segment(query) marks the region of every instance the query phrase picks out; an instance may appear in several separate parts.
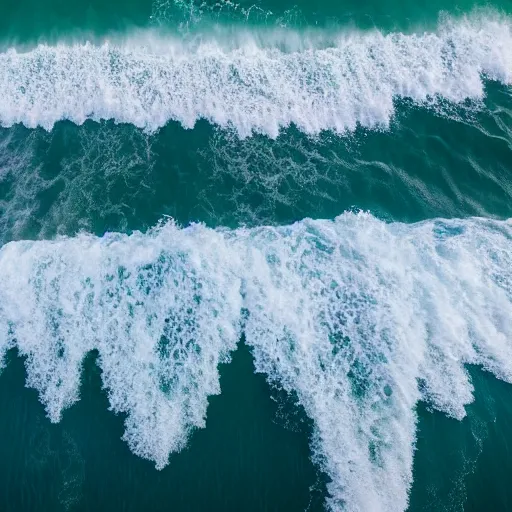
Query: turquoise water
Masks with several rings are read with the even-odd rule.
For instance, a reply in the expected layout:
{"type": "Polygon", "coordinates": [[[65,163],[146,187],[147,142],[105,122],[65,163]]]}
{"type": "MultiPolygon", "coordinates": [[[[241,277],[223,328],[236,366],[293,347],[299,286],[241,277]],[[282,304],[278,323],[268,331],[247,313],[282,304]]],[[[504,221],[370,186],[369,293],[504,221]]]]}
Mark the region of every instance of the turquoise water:
{"type": "Polygon", "coordinates": [[[0,2],[0,363],[0,406],[0,511],[13,510],[415,511],[510,510],[510,433],[512,417],[512,3],[445,2],[259,2],[70,2],[0,2]]]}

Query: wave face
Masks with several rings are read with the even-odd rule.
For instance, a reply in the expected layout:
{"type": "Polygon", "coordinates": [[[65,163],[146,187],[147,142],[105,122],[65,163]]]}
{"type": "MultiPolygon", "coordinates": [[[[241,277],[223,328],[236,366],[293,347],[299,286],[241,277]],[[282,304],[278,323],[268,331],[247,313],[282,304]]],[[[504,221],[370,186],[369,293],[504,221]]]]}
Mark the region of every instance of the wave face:
{"type": "Polygon", "coordinates": [[[408,98],[419,104],[439,105],[440,98],[455,103],[484,98],[484,76],[509,85],[512,81],[512,27],[509,19],[477,15],[462,19],[441,21],[435,33],[411,34],[370,32],[366,33],[298,32],[282,29],[230,30],[226,27],[201,38],[180,39],[152,32],[143,32],[128,38],[96,45],[89,43],[50,46],[43,44],[23,53],[12,48],[0,54],[0,86],[3,93],[0,102],[0,122],[5,128],[17,123],[51,129],[57,121],[65,119],[81,124],[88,119],[110,119],[154,131],[173,119],[189,129],[201,118],[221,127],[235,129],[242,138],[256,131],[276,138],[280,129],[293,124],[310,135],[328,129],[342,134],[359,126],[367,128],[387,128],[393,115],[395,98],[408,98]]]}
{"type": "Polygon", "coordinates": [[[113,411],[127,413],[125,439],[136,454],[154,461],[159,469],[167,464],[169,453],[183,447],[192,428],[204,426],[208,396],[220,392],[217,365],[226,360],[243,332],[254,353],[256,370],[267,374],[269,381],[295,394],[315,425],[313,445],[314,459],[330,477],[328,506],[332,510],[406,510],[412,478],[412,463],[415,440],[415,405],[420,398],[459,420],[465,415],[464,405],[472,401],[472,385],[463,364],[475,363],[512,383],[512,222],[477,219],[428,221],[416,224],[387,224],[368,214],[345,213],[333,221],[305,220],[290,226],[229,230],[194,225],[181,230],[172,221],[145,234],[108,234],[101,238],[85,234],[51,241],[14,241],[0,248],[0,356],[15,345],[26,358],[27,384],[36,388],[52,422],[60,419],[63,410],[78,399],[81,367],[86,352],[97,348],[104,382],[113,411]]]}

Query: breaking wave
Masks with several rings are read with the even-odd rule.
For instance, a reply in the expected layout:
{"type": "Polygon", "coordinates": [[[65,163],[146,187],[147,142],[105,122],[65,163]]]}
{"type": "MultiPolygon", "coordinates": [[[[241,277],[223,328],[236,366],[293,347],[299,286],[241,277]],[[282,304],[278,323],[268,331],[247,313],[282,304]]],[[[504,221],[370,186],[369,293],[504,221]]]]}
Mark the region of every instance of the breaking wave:
{"type": "Polygon", "coordinates": [[[26,359],[27,384],[36,388],[51,420],[58,422],[64,409],[78,400],[82,360],[89,350],[97,349],[104,383],[113,411],[127,413],[124,438],[135,453],[165,467],[170,453],[183,448],[192,429],[205,426],[208,395],[220,393],[218,364],[228,360],[243,332],[253,351],[257,371],[267,374],[269,381],[295,394],[315,425],[313,458],[330,477],[328,505],[333,510],[406,510],[411,483],[416,421],[415,404],[421,399],[458,420],[465,415],[464,406],[472,401],[472,385],[464,364],[477,364],[512,383],[512,222],[479,219],[425,221],[417,224],[385,223],[366,213],[346,213],[331,221],[304,220],[290,226],[227,230],[194,225],[181,229],[171,221],[146,233],[89,235],[45,241],[14,241],[0,248],[0,357],[14,345],[26,359]]]}
{"type": "Polygon", "coordinates": [[[234,129],[241,138],[257,132],[276,137],[281,129],[292,124],[307,134],[317,134],[325,129],[344,134],[360,126],[371,129],[388,128],[395,110],[394,100],[401,98],[436,108],[444,101],[460,104],[466,100],[481,100],[484,96],[484,77],[508,85],[512,82],[512,26],[509,18],[487,15],[471,15],[460,19],[443,18],[435,32],[412,34],[350,31],[304,30],[269,28],[218,27],[201,35],[180,37],[149,30],[99,43],[64,42],[53,46],[42,44],[26,51],[13,47],[0,54],[0,124],[6,128],[18,122],[30,127],[41,126],[49,130],[60,120],[67,119],[79,124],[87,120],[111,119],[153,131],[173,120],[190,129],[201,118],[221,127],[234,129]]]}

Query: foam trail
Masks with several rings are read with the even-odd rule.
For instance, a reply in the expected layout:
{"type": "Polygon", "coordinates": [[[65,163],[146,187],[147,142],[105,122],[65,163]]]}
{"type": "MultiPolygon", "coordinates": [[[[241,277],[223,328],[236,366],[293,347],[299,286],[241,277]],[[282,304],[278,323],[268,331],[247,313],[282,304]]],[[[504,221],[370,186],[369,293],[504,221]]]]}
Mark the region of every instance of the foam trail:
{"type": "Polygon", "coordinates": [[[479,219],[426,221],[418,224],[387,224],[367,214],[345,213],[333,221],[304,220],[291,226],[230,230],[195,225],[181,230],[171,222],[144,234],[91,236],[32,242],[12,242],[0,248],[0,354],[14,344],[27,359],[28,384],[37,388],[52,421],[59,420],[62,410],[78,398],[81,362],[86,351],[97,348],[112,408],[127,413],[125,438],[134,452],[164,466],[171,451],[182,448],[191,429],[204,425],[208,395],[219,392],[218,362],[227,360],[242,331],[253,348],[257,370],[267,373],[269,380],[295,393],[315,425],[313,456],[330,477],[328,505],[331,510],[405,511],[411,484],[415,431],[415,404],[421,398],[455,418],[464,417],[464,405],[472,401],[472,387],[464,363],[480,364],[501,378],[512,383],[512,222],[479,219]]]}
{"type": "Polygon", "coordinates": [[[435,104],[440,98],[457,103],[467,99],[479,100],[484,97],[484,76],[509,85],[512,81],[512,33],[510,19],[489,14],[441,21],[435,33],[414,34],[363,32],[296,31],[281,29],[219,29],[200,38],[180,39],[154,32],[137,33],[123,40],[117,39],[100,45],[64,43],[54,46],[42,44],[26,52],[11,48],[0,54],[0,124],[7,127],[19,122],[29,127],[42,126],[49,130],[58,120],[67,119],[79,124],[88,119],[110,119],[154,131],[173,119],[187,128],[192,128],[197,120],[203,118],[223,128],[234,128],[242,138],[256,131],[276,138],[280,129],[293,124],[310,135],[328,129],[340,133],[353,130],[359,125],[368,128],[387,128],[393,115],[395,98],[410,98],[418,104],[435,104]]]}

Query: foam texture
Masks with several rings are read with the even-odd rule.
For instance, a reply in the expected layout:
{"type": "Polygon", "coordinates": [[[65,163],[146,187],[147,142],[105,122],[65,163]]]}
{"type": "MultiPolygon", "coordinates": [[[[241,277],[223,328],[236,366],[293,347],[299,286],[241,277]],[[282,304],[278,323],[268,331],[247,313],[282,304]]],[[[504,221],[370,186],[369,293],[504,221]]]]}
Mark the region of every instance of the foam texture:
{"type": "Polygon", "coordinates": [[[103,381],[113,410],[127,414],[125,438],[133,452],[154,461],[158,469],[166,466],[169,454],[183,447],[192,428],[204,427],[208,396],[219,392],[218,363],[227,360],[243,331],[253,351],[257,371],[266,373],[270,382],[295,393],[314,424],[313,458],[330,477],[328,505],[331,510],[405,511],[412,479],[417,400],[422,400],[460,420],[474,392],[464,364],[477,364],[512,383],[512,222],[480,219],[426,221],[418,224],[387,224],[366,213],[345,213],[333,221],[305,220],[289,226],[229,230],[193,225],[183,229],[170,222],[144,234],[108,234],[100,238],[85,234],[51,241],[14,241],[0,248],[0,355],[15,345],[26,358],[27,384],[36,388],[52,422],[60,419],[63,410],[78,399],[82,359],[88,351],[98,349],[103,381]]]}
{"type": "Polygon", "coordinates": [[[436,106],[441,101],[460,103],[466,100],[481,100],[484,96],[484,77],[509,85],[512,81],[512,26],[509,18],[478,14],[459,19],[444,18],[435,32],[414,34],[362,32],[221,27],[204,34],[181,38],[150,30],[96,44],[64,42],[53,46],[42,44],[27,51],[13,47],[0,54],[0,124],[6,128],[18,122],[30,127],[41,126],[50,130],[57,121],[67,119],[79,124],[87,120],[112,119],[154,131],[173,119],[190,129],[201,117],[223,128],[234,129],[242,138],[256,132],[276,137],[281,129],[293,124],[307,134],[317,134],[323,130],[345,133],[361,126],[367,128],[387,128],[393,115],[397,98],[409,98],[418,104],[436,106]]]}

